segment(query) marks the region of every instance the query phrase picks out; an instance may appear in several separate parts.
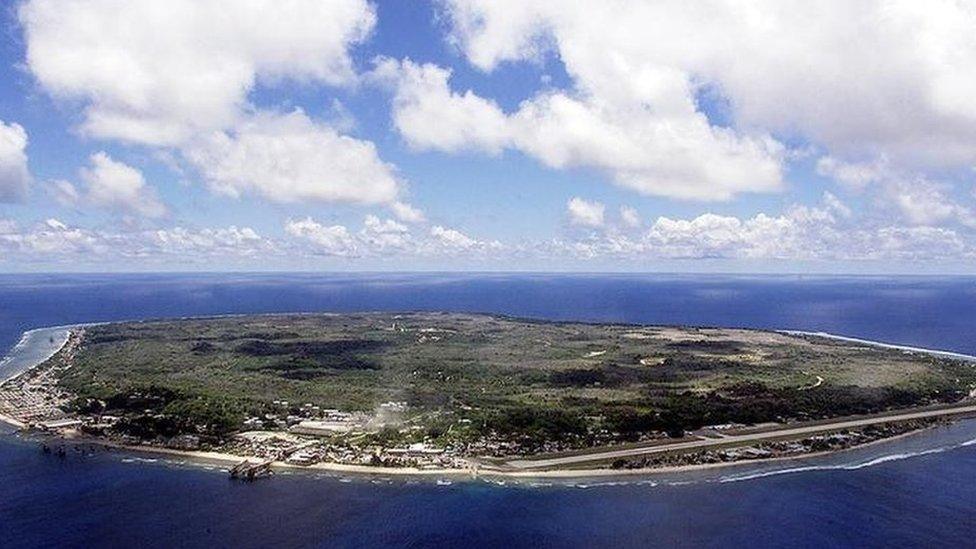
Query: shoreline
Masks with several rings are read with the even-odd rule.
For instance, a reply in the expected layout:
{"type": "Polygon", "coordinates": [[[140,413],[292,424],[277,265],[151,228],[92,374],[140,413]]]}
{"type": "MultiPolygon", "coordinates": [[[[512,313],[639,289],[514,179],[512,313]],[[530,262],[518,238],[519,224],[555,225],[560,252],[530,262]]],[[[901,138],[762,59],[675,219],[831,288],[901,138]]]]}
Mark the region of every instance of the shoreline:
{"type": "MultiPolygon", "coordinates": [[[[820,457],[884,443],[933,429],[935,424],[915,430],[849,447],[805,454],[734,461],[633,469],[562,469],[540,470],[502,470],[489,466],[486,470],[481,465],[464,469],[397,467],[380,467],[334,463],[316,463],[308,466],[278,461],[271,462],[271,468],[312,472],[345,473],[367,476],[387,475],[420,477],[517,478],[552,478],[571,479],[578,478],[652,476],[661,474],[689,472],[736,466],[820,457]]],[[[47,436],[70,443],[87,443],[132,453],[173,456],[193,461],[233,465],[246,461],[263,460],[259,457],[208,451],[191,451],[143,445],[129,445],[77,433],[47,434],[47,436]]],[[[0,362],[0,368],[14,358],[16,351],[27,344],[30,335],[41,331],[67,329],[67,336],[45,357],[21,371],[0,380],[1,385],[23,375],[48,360],[62,350],[69,340],[73,329],[96,325],[111,324],[116,322],[94,322],[35,328],[26,331],[0,362]]],[[[922,353],[976,362],[976,357],[955,352],[898,345],[821,332],[812,332],[792,330],[767,330],[771,332],[797,336],[813,336],[898,350],[922,353]]],[[[26,428],[26,424],[8,415],[0,414],[0,422],[20,431],[26,428]]],[[[178,317],[182,320],[199,317],[178,317]]],[[[216,315],[221,316],[241,316],[237,315],[216,315]]]]}
{"type": "Polygon", "coordinates": [[[787,335],[800,336],[811,336],[852,343],[857,343],[879,348],[924,354],[972,362],[976,362],[976,356],[951,351],[897,344],[842,335],[821,331],[785,330],[772,330],[775,332],[787,335]]]}
{"type": "Polygon", "coordinates": [[[5,424],[18,430],[22,430],[28,426],[26,424],[10,416],[0,413],[0,423],[5,424]]]}
{"type": "Polygon", "coordinates": [[[5,355],[0,360],[0,386],[21,376],[45,362],[62,350],[69,340],[73,330],[98,324],[99,323],[80,323],[74,324],[44,327],[30,329],[22,333],[21,337],[15,345],[9,349],[5,355]],[[15,373],[8,374],[3,371],[6,365],[16,358],[16,352],[28,344],[31,336],[37,333],[56,330],[66,330],[65,336],[58,346],[50,350],[48,354],[36,362],[15,373]]]}
{"type": "MultiPolygon", "coordinates": [[[[86,323],[82,324],[75,324],[36,328],[24,332],[18,342],[5,354],[0,362],[1,369],[12,360],[17,349],[23,347],[28,342],[31,335],[39,332],[57,330],[67,330],[65,336],[59,344],[43,357],[21,371],[8,375],[0,371],[0,376],[5,376],[0,379],[0,386],[17,379],[49,360],[62,350],[70,340],[74,329],[93,325],[96,323],[86,323]]],[[[29,426],[22,421],[6,414],[0,412],[0,424],[6,425],[18,431],[25,429],[29,426]]]]}
{"type": "MultiPolygon", "coordinates": [[[[699,472],[738,467],[754,464],[767,464],[797,460],[813,459],[842,454],[849,451],[877,446],[934,430],[941,425],[935,424],[889,437],[875,440],[849,447],[797,455],[724,462],[632,469],[572,469],[537,471],[521,471],[454,469],[437,468],[431,469],[380,467],[331,463],[318,463],[306,466],[277,461],[271,463],[272,472],[284,470],[311,473],[345,473],[364,478],[380,476],[439,478],[448,477],[457,480],[491,479],[495,478],[581,480],[591,478],[614,478],[653,477],[666,474],[699,472]]],[[[91,444],[126,453],[180,458],[193,463],[234,466],[244,461],[260,461],[260,458],[210,451],[190,451],[159,447],[126,445],[112,441],[85,436],[66,436],[48,435],[52,439],[57,439],[69,444],[91,444]]],[[[962,418],[972,420],[976,418],[962,418]]]]}

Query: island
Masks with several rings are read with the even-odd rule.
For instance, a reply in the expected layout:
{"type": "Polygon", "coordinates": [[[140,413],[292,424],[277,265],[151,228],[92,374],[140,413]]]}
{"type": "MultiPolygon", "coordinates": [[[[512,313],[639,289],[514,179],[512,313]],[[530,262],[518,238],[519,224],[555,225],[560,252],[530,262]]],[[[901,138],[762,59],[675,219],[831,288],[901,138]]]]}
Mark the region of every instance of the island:
{"type": "Polygon", "coordinates": [[[816,334],[748,329],[539,321],[494,315],[431,312],[249,315],[112,323],[74,327],[63,346],[46,361],[0,385],[0,415],[20,428],[46,431],[65,440],[76,439],[141,450],[182,453],[233,461],[233,475],[251,479],[279,467],[442,474],[572,475],[633,472],[799,456],[863,445],[976,413],[976,363],[963,357],[816,334]]]}

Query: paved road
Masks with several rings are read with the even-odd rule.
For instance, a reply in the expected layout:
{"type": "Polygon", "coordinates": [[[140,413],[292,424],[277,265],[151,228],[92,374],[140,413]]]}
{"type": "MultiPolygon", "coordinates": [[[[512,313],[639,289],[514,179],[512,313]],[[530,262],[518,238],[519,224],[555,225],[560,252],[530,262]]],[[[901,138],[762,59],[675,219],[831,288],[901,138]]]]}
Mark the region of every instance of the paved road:
{"type": "Polygon", "coordinates": [[[884,416],[877,416],[840,421],[832,423],[794,427],[762,432],[728,436],[724,438],[699,440],[655,446],[632,448],[533,460],[526,459],[507,461],[506,465],[513,468],[525,470],[549,468],[594,461],[623,458],[681,450],[699,450],[715,446],[734,445],[784,437],[798,437],[811,434],[907,420],[976,413],[976,405],[966,405],[952,408],[933,410],[924,410],[884,416]]]}

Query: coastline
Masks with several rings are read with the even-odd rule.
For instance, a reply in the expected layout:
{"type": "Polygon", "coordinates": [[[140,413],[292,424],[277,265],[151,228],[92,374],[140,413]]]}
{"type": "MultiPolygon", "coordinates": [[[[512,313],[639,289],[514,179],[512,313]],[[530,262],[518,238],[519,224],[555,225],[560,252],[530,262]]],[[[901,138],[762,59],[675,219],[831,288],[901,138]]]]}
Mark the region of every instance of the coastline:
{"type": "Polygon", "coordinates": [[[0,414],[0,423],[5,424],[18,430],[24,429],[27,426],[24,423],[14,418],[4,414],[0,414]]]}
{"type": "Polygon", "coordinates": [[[976,362],[976,356],[950,351],[890,343],[847,336],[820,331],[784,330],[774,330],[775,332],[795,336],[809,336],[818,337],[852,343],[856,343],[884,349],[897,350],[906,352],[927,354],[935,356],[972,362],[976,362]]]}
{"type": "MultiPolygon", "coordinates": [[[[837,454],[858,448],[862,448],[896,440],[934,428],[930,426],[850,447],[804,454],[725,462],[631,469],[562,469],[540,470],[504,470],[489,466],[479,466],[463,469],[399,467],[380,467],[331,463],[316,463],[308,466],[278,461],[271,462],[272,469],[316,472],[343,473],[367,476],[394,476],[473,478],[550,478],[573,479],[581,478],[651,476],[669,473],[680,473],[753,464],[805,459],[837,454]]],[[[234,465],[247,461],[261,460],[256,457],[209,451],[191,451],[143,445],[127,445],[112,441],[73,433],[50,436],[69,443],[88,443],[132,453],[173,456],[193,461],[234,465]]],[[[24,332],[20,340],[0,362],[0,368],[14,358],[14,353],[29,342],[29,336],[43,331],[66,330],[66,335],[59,345],[35,363],[16,373],[0,380],[0,384],[13,380],[48,360],[62,349],[69,339],[73,329],[107,323],[101,322],[35,328],[24,332]]],[[[925,353],[959,359],[976,361],[976,357],[954,352],[897,345],[819,332],[810,332],[786,330],[771,330],[788,335],[821,337],[905,351],[925,353]]],[[[27,426],[15,418],[0,413],[0,422],[19,431],[27,426]]]]}
{"type": "Polygon", "coordinates": [[[0,385],[13,380],[48,360],[60,351],[67,343],[73,330],[79,328],[94,325],[94,323],[85,323],[35,328],[23,332],[19,340],[0,360],[0,385]],[[17,352],[27,346],[32,336],[39,333],[61,331],[65,331],[58,346],[50,348],[43,356],[36,359],[33,363],[25,365],[17,371],[9,373],[5,371],[7,365],[18,358],[17,352]]]}
{"type": "MultiPolygon", "coordinates": [[[[447,477],[457,480],[470,480],[500,478],[525,479],[553,479],[568,480],[594,478],[614,478],[653,477],[666,474],[698,472],[760,464],[767,464],[812,459],[843,454],[850,451],[882,445],[936,429],[940,425],[930,425],[919,429],[845,448],[795,455],[714,463],[632,469],[574,469],[531,471],[510,471],[494,469],[483,470],[434,468],[430,469],[383,467],[329,463],[318,463],[306,466],[277,461],[270,463],[273,471],[285,470],[312,473],[345,473],[366,478],[380,476],[439,478],[447,477]]],[[[127,445],[108,440],[82,436],[51,436],[70,444],[91,444],[134,454],[180,458],[195,463],[233,466],[247,460],[254,461],[260,458],[208,451],[188,451],[162,447],[127,445]]]]}
{"type": "MultiPolygon", "coordinates": [[[[15,345],[5,354],[0,362],[0,386],[14,380],[47,361],[63,349],[70,339],[74,329],[94,325],[94,323],[84,323],[35,328],[25,331],[15,345]],[[49,350],[30,364],[26,365],[18,371],[11,373],[3,372],[4,367],[17,357],[16,353],[19,349],[23,349],[29,342],[31,336],[38,333],[54,331],[56,330],[65,330],[64,335],[59,344],[49,350]]],[[[18,430],[26,428],[27,424],[6,414],[0,413],[0,424],[4,424],[18,430]]]]}

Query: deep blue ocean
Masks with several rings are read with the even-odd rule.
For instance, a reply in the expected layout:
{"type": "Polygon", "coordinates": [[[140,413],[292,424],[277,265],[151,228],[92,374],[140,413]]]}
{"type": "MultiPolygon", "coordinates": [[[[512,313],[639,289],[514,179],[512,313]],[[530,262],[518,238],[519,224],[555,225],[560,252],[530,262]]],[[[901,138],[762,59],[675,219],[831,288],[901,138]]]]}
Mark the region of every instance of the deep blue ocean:
{"type": "MultiPolygon", "coordinates": [[[[63,460],[40,452],[36,442],[9,435],[0,436],[0,547],[160,547],[437,546],[492,547],[634,546],[867,547],[976,547],[976,421],[886,444],[820,459],[673,478],[495,484],[477,480],[444,486],[428,481],[284,475],[248,485],[231,482],[219,470],[116,453],[73,451],[63,460]]],[[[0,275],[0,350],[13,346],[26,329],[69,323],[232,313],[312,311],[431,310],[491,312],[547,319],[732,326],[815,330],[976,355],[976,278],[633,275],[530,275],[188,274],[184,275],[0,275]]]]}

